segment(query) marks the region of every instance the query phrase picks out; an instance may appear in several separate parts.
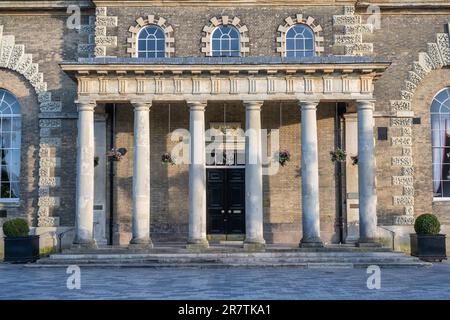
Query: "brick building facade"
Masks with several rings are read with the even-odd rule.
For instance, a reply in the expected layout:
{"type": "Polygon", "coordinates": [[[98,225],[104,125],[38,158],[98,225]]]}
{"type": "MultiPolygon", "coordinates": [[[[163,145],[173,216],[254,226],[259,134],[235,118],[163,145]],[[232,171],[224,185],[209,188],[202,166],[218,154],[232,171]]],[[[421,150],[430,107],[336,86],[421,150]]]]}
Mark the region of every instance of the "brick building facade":
{"type": "MultiPolygon", "coordinates": [[[[450,230],[448,199],[433,188],[432,134],[430,108],[436,94],[450,85],[449,29],[450,7],[446,1],[356,1],[326,0],[313,4],[308,1],[144,1],[95,1],[9,1],[0,3],[0,88],[14,95],[21,107],[20,196],[10,201],[0,201],[0,221],[19,216],[28,219],[35,232],[42,235],[42,250],[52,250],[61,232],[64,246],[71,244],[76,234],[77,204],[77,123],[79,106],[94,103],[95,155],[98,159],[94,175],[93,224],[93,236],[99,244],[127,245],[133,237],[133,196],[134,162],[136,105],[146,103],[149,108],[150,226],[152,242],[187,241],[190,235],[189,164],[169,165],[161,164],[161,156],[180,142],[170,140],[175,129],[190,129],[190,104],[193,99],[206,104],[204,115],[206,129],[216,126],[246,128],[247,101],[261,101],[260,122],[268,137],[279,128],[279,148],[290,152],[291,160],[274,175],[262,175],[263,237],[267,243],[299,243],[302,238],[302,187],[301,102],[317,101],[318,190],[320,205],[320,238],[324,243],[355,242],[359,238],[358,165],[352,165],[350,156],[357,155],[357,111],[360,99],[374,103],[374,118],[377,236],[385,245],[406,251],[415,216],[428,212],[436,213],[443,225],[442,232],[450,230]],[[294,25],[306,25],[314,33],[314,51],[311,57],[285,57],[287,32],[294,25]],[[217,27],[226,25],[239,32],[239,52],[237,57],[212,58],[212,34],[217,27]],[[156,59],[139,58],[139,33],[147,26],[156,26],[164,32],[164,56],[156,59]],[[339,147],[347,150],[346,162],[338,165],[330,160],[330,153],[339,147]],[[127,152],[120,161],[109,161],[105,153],[112,148],[125,148],[127,152]],[[82,16],[77,26],[77,9],[82,16]]],[[[246,232],[210,231],[211,186],[205,180],[206,200],[207,240],[244,239],[246,232]]],[[[207,165],[207,170],[230,170],[207,165]]]]}

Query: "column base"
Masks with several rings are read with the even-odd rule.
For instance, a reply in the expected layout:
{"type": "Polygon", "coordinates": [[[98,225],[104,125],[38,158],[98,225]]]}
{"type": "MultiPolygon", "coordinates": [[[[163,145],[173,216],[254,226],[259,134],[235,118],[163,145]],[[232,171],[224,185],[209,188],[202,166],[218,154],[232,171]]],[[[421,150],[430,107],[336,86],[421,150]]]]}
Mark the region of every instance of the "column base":
{"type": "Polygon", "coordinates": [[[199,239],[197,240],[189,240],[186,246],[186,249],[196,251],[205,249],[209,248],[209,242],[205,239],[199,239]]]}
{"type": "Polygon", "coordinates": [[[138,251],[143,250],[147,250],[153,248],[153,244],[151,240],[152,239],[132,239],[129,244],[128,247],[129,250],[136,250],[138,251]]]}
{"type": "Polygon", "coordinates": [[[93,238],[92,240],[75,240],[72,245],[71,248],[72,249],[78,250],[79,249],[97,249],[98,247],[96,242],[93,238]]]}
{"type": "Polygon", "coordinates": [[[261,251],[265,250],[266,246],[265,240],[264,239],[260,241],[244,241],[244,245],[243,246],[244,250],[251,251],[261,251]]]}
{"type": "Polygon", "coordinates": [[[325,246],[320,238],[315,238],[317,239],[310,239],[306,240],[302,239],[299,245],[300,248],[321,248],[325,246]]]}

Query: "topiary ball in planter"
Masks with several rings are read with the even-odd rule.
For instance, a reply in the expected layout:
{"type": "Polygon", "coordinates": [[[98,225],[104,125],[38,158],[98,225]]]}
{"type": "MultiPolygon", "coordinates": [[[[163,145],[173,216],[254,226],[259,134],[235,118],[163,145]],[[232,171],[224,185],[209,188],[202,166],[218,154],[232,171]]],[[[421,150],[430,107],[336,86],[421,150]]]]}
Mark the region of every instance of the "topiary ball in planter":
{"type": "Polygon", "coordinates": [[[419,216],[416,220],[414,226],[416,233],[410,235],[411,255],[418,257],[422,260],[429,261],[441,261],[446,258],[446,251],[445,234],[439,234],[440,230],[440,223],[435,215],[427,213],[419,216]]]}
{"type": "Polygon", "coordinates": [[[29,232],[29,228],[28,224],[24,219],[16,218],[17,219],[13,219],[6,221],[3,225],[3,232],[6,237],[23,237],[28,236],[29,232]]]}
{"type": "Polygon", "coordinates": [[[418,217],[415,222],[414,227],[416,233],[419,234],[429,234],[434,235],[439,234],[440,230],[440,223],[436,216],[432,214],[428,213],[427,214],[423,214],[418,217]]]}
{"type": "Polygon", "coordinates": [[[29,235],[29,227],[27,221],[23,219],[17,218],[6,221],[3,225],[3,231],[5,236],[4,241],[5,244],[4,249],[4,262],[21,263],[33,262],[39,259],[39,235],[29,235]]]}

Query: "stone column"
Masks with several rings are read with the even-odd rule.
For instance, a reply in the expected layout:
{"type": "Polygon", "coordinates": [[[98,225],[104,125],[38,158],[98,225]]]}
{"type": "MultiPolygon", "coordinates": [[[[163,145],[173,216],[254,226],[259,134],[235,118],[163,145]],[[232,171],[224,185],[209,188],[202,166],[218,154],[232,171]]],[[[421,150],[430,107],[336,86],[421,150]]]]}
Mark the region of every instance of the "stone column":
{"type": "Polygon", "coordinates": [[[248,249],[260,249],[265,247],[265,241],[263,235],[263,197],[262,174],[262,156],[261,133],[261,108],[264,101],[245,101],[244,104],[246,111],[246,129],[245,152],[245,213],[246,235],[244,247],[248,249]]]}
{"type": "Polygon", "coordinates": [[[301,167],[302,189],[302,222],[303,236],[299,246],[304,247],[322,247],[323,245],[320,235],[320,220],[319,197],[318,153],[317,130],[317,120],[316,113],[318,101],[303,101],[299,103],[301,110],[301,167]]]}
{"type": "Polygon", "coordinates": [[[134,107],[134,141],[133,164],[133,184],[132,188],[133,200],[132,233],[132,238],[130,242],[130,248],[135,249],[142,249],[151,248],[152,244],[150,236],[150,134],[149,119],[151,103],[140,103],[133,103],[134,107]]]}
{"type": "Polygon", "coordinates": [[[93,210],[94,200],[94,114],[95,102],[78,103],[78,125],[77,148],[77,168],[76,191],[76,233],[74,241],[74,246],[91,248],[97,246],[93,234],[93,222],[94,214],[93,210]]]}
{"type": "Polygon", "coordinates": [[[373,113],[374,107],[373,101],[367,100],[357,100],[358,126],[358,178],[359,200],[359,220],[360,238],[358,244],[361,246],[370,246],[379,245],[377,242],[377,221],[376,208],[377,200],[375,180],[375,162],[373,129],[374,125],[373,113]]]}
{"type": "Polygon", "coordinates": [[[187,103],[190,113],[190,146],[189,179],[189,234],[187,247],[190,249],[199,249],[208,247],[208,242],[206,236],[206,187],[205,148],[205,114],[206,102],[193,101],[187,103]]]}

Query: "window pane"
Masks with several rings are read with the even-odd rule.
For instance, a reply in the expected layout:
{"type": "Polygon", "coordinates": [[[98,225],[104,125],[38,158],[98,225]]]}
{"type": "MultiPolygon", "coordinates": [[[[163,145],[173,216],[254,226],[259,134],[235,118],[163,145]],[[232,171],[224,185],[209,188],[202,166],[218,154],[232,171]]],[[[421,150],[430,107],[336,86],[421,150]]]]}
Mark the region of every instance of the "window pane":
{"type": "Polygon", "coordinates": [[[228,39],[224,39],[226,40],[222,40],[221,46],[222,44],[222,50],[226,51],[230,50],[230,44],[228,39]]]}
{"type": "Polygon", "coordinates": [[[231,45],[231,49],[237,51],[239,51],[239,47],[240,45],[239,40],[236,39],[232,41],[231,45]]]}
{"type": "Polygon", "coordinates": [[[5,117],[7,118],[2,118],[2,129],[1,127],[2,132],[11,132],[12,128],[11,122],[11,118],[9,117],[5,117]]]}
{"type": "Polygon", "coordinates": [[[5,149],[10,148],[11,148],[11,133],[9,132],[3,132],[1,136],[1,142],[0,140],[1,147],[5,149]]]}
{"type": "Polygon", "coordinates": [[[146,46],[146,40],[139,40],[138,43],[138,50],[141,51],[145,51],[147,49],[146,46]]]}
{"type": "Polygon", "coordinates": [[[1,182],[8,182],[10,181],[9,176],[8,167],[2,165],[1,168],[1,182]]]}
{"type": "Polygon", "coordinates": [[[10,185],[9,181],[8,183],[1,183],[0,188],[0,198],[4,198],[8,199],[11,198],[10,185]]]}
{"type": "Polygon", "coordinates": [[[21,119],[18,117],[16,117],[12,119],[12,131],[19,131],[20,133],[21,127],[21,119]]]}

